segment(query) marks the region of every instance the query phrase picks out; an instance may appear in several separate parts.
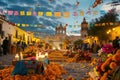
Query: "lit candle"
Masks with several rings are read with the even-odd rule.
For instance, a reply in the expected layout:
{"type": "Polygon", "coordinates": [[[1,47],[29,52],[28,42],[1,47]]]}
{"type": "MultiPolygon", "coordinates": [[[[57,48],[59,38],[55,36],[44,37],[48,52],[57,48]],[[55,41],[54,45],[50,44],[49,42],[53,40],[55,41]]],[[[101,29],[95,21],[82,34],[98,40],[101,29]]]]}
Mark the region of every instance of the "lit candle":
{"type": "Polygon", "coordinates": [[[48,55],[47,51],[45,54],[46,58],[48,55]]]}
{"type": "Polygon", "coordinates": [[[39,55],[39,60],[42,61],[44,60],[45,56],[46,55],[39,55]]]}
{"type": "Polygon", "coordinates": [[[19,55],[17,53],[15,56],[15,60],[19,60],[19,55]]]}
{"type": "Polygon", "coordinates": [[[20,52],[20,56],[21,60],[23,60],[23,56],[22,52],[20,52]]]}
{"type": "Polygon", "coordinates": [[[36,60],[39,60],[39,55],[40,54],[36,53],[36,60]]]}
{"type": "Polygon", "coordinates": [[[39,52],[39,57],[41,54],[41,52],[39,52]]]}

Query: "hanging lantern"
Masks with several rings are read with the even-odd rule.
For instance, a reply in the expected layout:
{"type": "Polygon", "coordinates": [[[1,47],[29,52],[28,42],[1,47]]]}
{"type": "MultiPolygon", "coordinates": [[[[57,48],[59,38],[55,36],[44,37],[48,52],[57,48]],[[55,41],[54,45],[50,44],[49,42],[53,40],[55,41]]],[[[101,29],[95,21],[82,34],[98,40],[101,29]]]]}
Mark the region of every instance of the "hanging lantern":
{"type": "Polygon", "coordinates": [[[99,23],[99,26],[102,26],[102,23],[99,23]]]}
{"type": "Polygon", "coordinates": [[[95,24],[95,26],[98,26],[98,24],[95,24]]]}
{"type": "Polygon", "coordinates": [[[102,23],[102,26],[105,26],[105,23],[102,23]]]}
{"type": "Polygon", "coordinates": [[[111,27],[113,24],[113,22],[110,22],[111,27]]]}

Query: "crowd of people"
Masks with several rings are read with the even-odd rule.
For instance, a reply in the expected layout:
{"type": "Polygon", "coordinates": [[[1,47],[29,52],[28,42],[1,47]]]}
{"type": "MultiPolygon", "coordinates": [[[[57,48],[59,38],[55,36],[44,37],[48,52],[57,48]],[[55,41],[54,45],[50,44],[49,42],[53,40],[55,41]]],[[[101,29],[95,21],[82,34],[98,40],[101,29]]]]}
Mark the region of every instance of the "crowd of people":
{"type": "Polygon", "coordinates": [[[24,51],[24,50],[27,46],[27,44],[26,43],[22,41],[18,41],[17,43],[10,44],[10,42],[6,36],[5,38],[0,46],[0,55],[5,55],[12,52],[12,53],[21,52],[19,51],[24,51]],[[11,52],[11,50],[12,50],[12,51],[11,52]]]}

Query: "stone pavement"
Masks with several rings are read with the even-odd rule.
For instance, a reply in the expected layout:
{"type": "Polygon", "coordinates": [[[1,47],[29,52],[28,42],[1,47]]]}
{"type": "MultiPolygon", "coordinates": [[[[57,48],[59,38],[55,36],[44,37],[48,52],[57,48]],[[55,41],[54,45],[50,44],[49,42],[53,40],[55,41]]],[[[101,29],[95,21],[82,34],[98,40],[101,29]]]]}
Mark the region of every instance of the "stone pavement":
{"type": "Polygon", "coordinates": [[[87,62],[82,62],[80,63],[60,63],[62,67],[63,65],[63,68],[66,70],[67,74],[62,76],[64,77],[63,78],[65,79],[69,76],[71,76],[75,78],[77,80],[87,80],[85,79],[89,77],[88,73],[92,68],[89,64],[91,63],[87,62]]]}
{"type": "Polygon", "coordinates": [[[13,60],[15,55],[11,54],[6,54],[8,55],[1,55],[0,58],[0,64],[4,65],[8,66],[6,65],[11,65],[12,64],[12,60],[13,60]]]}

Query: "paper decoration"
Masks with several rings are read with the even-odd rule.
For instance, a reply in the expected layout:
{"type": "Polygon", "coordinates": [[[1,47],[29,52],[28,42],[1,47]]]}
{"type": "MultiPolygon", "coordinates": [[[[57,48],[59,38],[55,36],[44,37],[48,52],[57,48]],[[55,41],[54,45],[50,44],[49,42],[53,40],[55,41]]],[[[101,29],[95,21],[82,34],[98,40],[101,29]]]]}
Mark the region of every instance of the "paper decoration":
{"type": "Polygon", "coordinates": [[[54,16],[57,17],[61,17],[61,12],[54,12],[54,16]]]}
{"type": "Polygon", "coordinates": [[[25,27],[25,24],[22,24],[22,27],[25,27]]]}
{"type": "Polygon", "coordinates": [[[19,15],[19,12],[18,11],[14,11],[14,15],[17,16],[19,15]]]}
{"type": "Polygon", "coordinates": [[[91,15],[91,10],[88,10],[86,13],[86,14],[91,15]]]}
{"type": "Polygon", "coordinates": [[[18,26],[20,26],[19,22],[17,25],[18,26]]]}
{"type": "Polygon", "coordinates": [[[63,12],[63,17],[65,18],[69,18],[70,16],[70,12],[63,12]]]}
{"type": "Polygon", "coordinates": [[[98,13],[98,11],[93,11],[93,15],[97,15],[98,13]]]}
{"type": "Polygon", "coordinates": [[[37,16],[37,12],[33,12],[33,16],[37,16]]]}
{"type": "Polygon", "coordinates": [[[50,17],[51,15],[52,17],[52,12],[46,12],[46,16],[50,17]]]}
{"type": "Polygon", "coordinates": [[[73,16],[78,16],[78,13],[77,12],[73,12],[73,16]]]}
{"type": "MultiPolygon", "coordinates": [[[[7,12],[5,13],[4,11],[4,14],[8,13],[6,14],[11,15],[18,16],[18,15],[22,16],[26,16],[24,15],[29,16],[42,16],[46,15],[48,17],[53,16],[52,12],[45,12],[39,11],[40,12],[32,11],[34,12],[30,11],[19,11],[7,10],[9,11],[5,10],[7,12]]],[[[102,9],[99,13],[96,9],[96,11],[91,11],[89,8],[86,12],[84,11],[74,12],[73,11],[72,16],[84,16],[85,14],[92,15],[90,14],[97,15],[98,15],[98,13],[102,14],[103,16],[105,13],[104,9],[103,11],[102,9]]],[[[65,18],[69,18],[71,13],[69,12],[53,12],[54,13],[54,17],[61,17],[61,16],[65,18]]],[[[3,14],[3,10],[0,10],[0,14],[3,14]]]]}
{"type": "Polygon", "coordinates": [[[111,23],[110,21],[110,25],[113,25],[112,21],[111,23]]]}
{"type": "Polygon", "coordinates": [[[7,10],[0,10],[0,15],[5,15],[7,12],[7,10]]]}
{"type": "Polygon", "coordinates": [[[37,24],[35,24],[34,27],[37,27],[37,24]]]}
{"type": "Polygon", "coordinates": [[[29,28],[29,24],[25,24],[27,28],[28,26],[29,28]]]}
{"type": "Polygon", "coordinates": [[[43,12],[38,12],[38,16],[43,16],[43,12]]]}
{"type": "Polygon", "coordinates": [[[105,23],[102,23],[102,26],[105,26],[105,23]]]}
{"type": "Polygon", "coordinates": [[[20,11],[20,15],[23,16],[25,15],[25,11],[20,11]]]}
{"type": "Polygon", "coordinates": [[[98,24],[95,24],[95,26],[98,26],[98,24]]]}
{"type": "Polygon", "coordinates": [[[27,16],[31,16],[32,14],[32,12],[31,11],[27,11],[26,14],[27,16]]]}
{"type": "Polygon", "coordinates": [[[106,13],[104,12],[106,11],[102,10],[101,9],[100,14],[104,15],[106,13]]]}
{"type": "Polygon", "coordinates": [[[13,11],[11,10],[9,10],[8,13],[8,15],[13,15],[13,11]]]}
{"type": "Polygon", "coordinates": [[[80,11],[80,16],[84,16],[84,12],[82,11],[80,11]]]}

